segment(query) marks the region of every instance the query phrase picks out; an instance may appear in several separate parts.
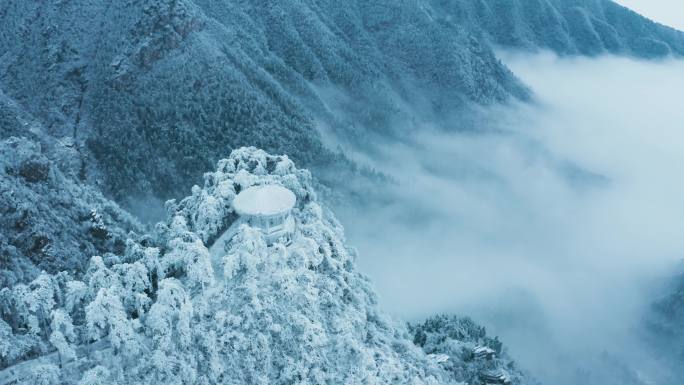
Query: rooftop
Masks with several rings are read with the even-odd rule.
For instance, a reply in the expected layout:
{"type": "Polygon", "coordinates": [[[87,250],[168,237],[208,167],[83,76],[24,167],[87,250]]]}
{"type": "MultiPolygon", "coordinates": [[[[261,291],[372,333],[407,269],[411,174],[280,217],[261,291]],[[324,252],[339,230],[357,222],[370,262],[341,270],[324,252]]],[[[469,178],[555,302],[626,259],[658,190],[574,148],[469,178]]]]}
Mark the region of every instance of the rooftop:
{"type": "Polygon", "coordinates": [[[238,214],[252,216],[267,216],[274,215],[286,212],[290,210],[294,207],[296,200],[294,193],[285,187],[278,185],[261,185],[250,187],[240,192],[233,201],[233,207],[238,214]]]}

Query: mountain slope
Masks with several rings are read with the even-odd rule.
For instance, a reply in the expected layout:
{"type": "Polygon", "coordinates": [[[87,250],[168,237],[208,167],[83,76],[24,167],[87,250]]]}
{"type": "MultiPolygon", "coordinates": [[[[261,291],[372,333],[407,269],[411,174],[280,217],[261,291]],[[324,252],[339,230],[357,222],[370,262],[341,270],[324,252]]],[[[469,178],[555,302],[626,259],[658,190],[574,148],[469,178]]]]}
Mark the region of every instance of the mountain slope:
{"type": "Polygon", "coordinates": [[[11,0],[0,3],[0,88],[23,112],[36,118],[55,139],[70,135],[82,151],[87,179],[102,186],[107,194],[130,206],[140,196],[167,198],[180,196],[185,180],[199,180],[199,171],[207,168],[232,148],[252,144],[273,152],[287,153],[303,165],[314,168],[329,185],[334,185],[336,177],[353,169],[351,162],[322,146],[321,129],[351,143],[369,145],[388,136],[410,136],[425,122],[432,124],[459,119],[473,106],[528,98],[529,92],[493,54],[490,43],[513,48],[549,48],[561,54],[595,54],[606,52],[646,57],[684,53],[683,34],[652,22],[607,0],[518,0],[507,2],[480,0],[395,2],[391,1],[266,1],[155,0],[112,2],[97,0],[82,2],[59,1],[40,3],[11,0]]]}
{"type": "Polygon", "coordinates": [[[430,2],[444,14],[449,21],[468,26],[472,31],[479,31],[496,45],[510,48],[539,49],[549,49],[561,55],[595,55],[607,53],[647,58],[684,55],[684,33],[652,21],[610,0],[458,0],[454,1],[434,0],[430,2]]]}
{"type": "Polygon", "coordinates": [[[98,164],[90,165],[91,179],[103,178],[104,185],[118,200],[143,192],[164,197],[178,195],[184,180],[197,180],[199,170],[206,169],[228,150],[246,144],[286,153],[305,165],[322,168],[340,160],[322,146],[316,121],[359,141],[370,133],[389,134],[408,120],[402,106],[408,102],[420,102],[436,113],[465,106],[469,102],[490,103],[527,95],[527,91],[486,47],[455,26],[437,23],[414,3],[285,1],[276,3],[232,1],[148,0],[140,2],[51,2],[42,5],[14,0],[0,4],[0,45],[6,51],[0,64],[0,89],[41,121],[53,137],[72,135],[92,152],[98,164]]]}
{"type": "MultiPolygon", "coordinates": [[[[45,154],[38,143],[25,139],[11,138],[0,142],[0,222],[0,288],[32,280],[43,270],[52,273],[69,271],[77,275],[85,270],[85,266],[92,255],[110,252],[122,252],[129,231],[142,231],[142,226],[133,218],[92,188],[79,184],[63,172],[59,165],[45,154]]],[[[75,151],[64,145],[62,151],[75,151]]]]}

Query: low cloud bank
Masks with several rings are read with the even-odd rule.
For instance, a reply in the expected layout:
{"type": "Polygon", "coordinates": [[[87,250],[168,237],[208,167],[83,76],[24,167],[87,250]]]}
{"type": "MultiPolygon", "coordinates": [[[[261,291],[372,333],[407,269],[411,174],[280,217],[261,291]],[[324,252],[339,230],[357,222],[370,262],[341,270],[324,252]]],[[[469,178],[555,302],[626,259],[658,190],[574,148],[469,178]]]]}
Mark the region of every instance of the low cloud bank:
{"type": "Polygon", "coordinates": [[[469,313],[504,338],[520,361],[546,381],[572,382],[567,373],[603,351],[616,354],[628,362],[644,361],[636,341],[645,307],[652,299],[652,283],[684,256],[684,177],[684,61],[644,62],[612,57],[593,59],[560,59],[551,55],[526,56],[503,53],[504,62],[535,91],[538,100],[534,104],[492,108],[484,112],[480,130],[426,128],[411,144],[388,143],[368,160],[374,167],[391,175],[399,182],[387,190],[392,204],[341,213],[351,243],[361,251],[359,263],[376,284],[384,307],[398,316],[412,320],[439,312],[469,313]]]}

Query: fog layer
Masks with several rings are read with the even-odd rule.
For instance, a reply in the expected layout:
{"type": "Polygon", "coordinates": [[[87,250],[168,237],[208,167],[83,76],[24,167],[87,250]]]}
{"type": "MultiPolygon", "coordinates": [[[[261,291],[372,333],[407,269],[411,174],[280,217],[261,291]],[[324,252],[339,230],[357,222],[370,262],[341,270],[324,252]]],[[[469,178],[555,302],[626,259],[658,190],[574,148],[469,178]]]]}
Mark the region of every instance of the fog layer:
{"type": "Polygon", "coordinates": [[[384,308],[405,319],[417,319],[440,311],[472,315],[502,337],[522,363],[545,381],[568,379],[567,373],[604,350],[631,361],[645,354],[635,343],[644,309],[652,299],[651,283],[683,256],[684,180],[684,61],[643,62],[611,57],[596,59],[559,59],[551,55],[525,56],[505,55],[504,60],[534,91],[538,99],[535,104],[490,108],[476,131],[457,126],[424,129],[411,144],[386,143],[378,153],[365,160],[398,180],[388,191],[389,203],[342,214],[350,242],[360,250],[360,266],[375,281],[384,308]]]}

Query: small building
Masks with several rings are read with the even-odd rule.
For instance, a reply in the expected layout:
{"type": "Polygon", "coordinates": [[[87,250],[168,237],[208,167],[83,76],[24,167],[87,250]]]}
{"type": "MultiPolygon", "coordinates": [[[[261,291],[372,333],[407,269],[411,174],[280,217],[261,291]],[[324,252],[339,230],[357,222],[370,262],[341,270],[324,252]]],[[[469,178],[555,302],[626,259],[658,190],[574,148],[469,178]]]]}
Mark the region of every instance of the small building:
{"type": "Polygon", "coordinates": [[[480,373],[480,379],[486,384],[493,384],[491,385],[497,384],[506,385],[511,384],[510,378],[507,372],[502,369],[498,369],[500,370],[486,371],[480,373]]]}
{"type": "Polygon", "coordinates": [[[291,214],[296,202],[296,197],[292,191],[280,185],[271,184],[250,187],[240,192],[233,201],[233,207],[237,214],[240,215],[242,221],[262,231],[269,246],[277,241],[283,241],[287,244],[290,243],[295,227],[294,219],[291,214]]]}
{"type": "Polygon", "coordinates": [[[477,346],[473,351],[475,357],[481,359],[485,359],[490,360],[495,357],[496,352],[492,349],[486,346],[477,346]]]}

